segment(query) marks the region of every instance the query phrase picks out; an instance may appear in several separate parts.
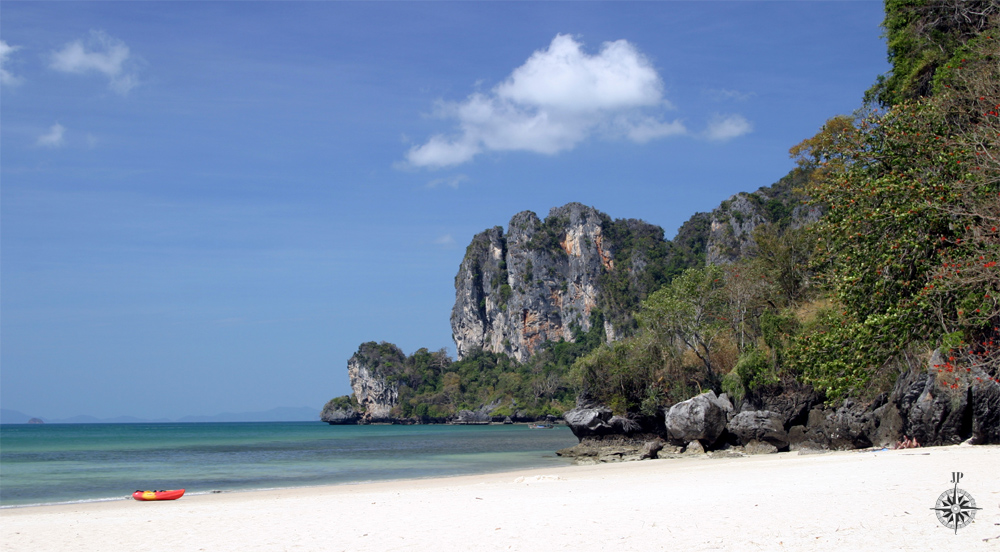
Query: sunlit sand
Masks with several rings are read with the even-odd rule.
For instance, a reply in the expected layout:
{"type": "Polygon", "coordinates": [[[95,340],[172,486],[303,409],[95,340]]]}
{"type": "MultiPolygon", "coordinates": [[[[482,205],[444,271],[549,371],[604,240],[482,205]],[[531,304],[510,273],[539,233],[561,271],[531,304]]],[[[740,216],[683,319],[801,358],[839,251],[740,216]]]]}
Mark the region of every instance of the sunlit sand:
{"type": "Polygon", "coordinates": [[[4,551],[168,549],[173,550],[424,550],[447,551],[490,550],[660,550],[677,548],[751,550],[868,550],[998,550],[1000,538],[1000,446],[955,446],[904,450],[810,454],[788,453],[741,458],[691,458],[543,469],[473,476],[278,490],[186,496],[175,502],[143,503],[127,500],[108,502],[6,509],[0,512],[0,546],[4,551]],[[956,471],[964,473],[961,484],[980,508],[973,523],[956,533],[940,524],[932,508],[956,471]]]}

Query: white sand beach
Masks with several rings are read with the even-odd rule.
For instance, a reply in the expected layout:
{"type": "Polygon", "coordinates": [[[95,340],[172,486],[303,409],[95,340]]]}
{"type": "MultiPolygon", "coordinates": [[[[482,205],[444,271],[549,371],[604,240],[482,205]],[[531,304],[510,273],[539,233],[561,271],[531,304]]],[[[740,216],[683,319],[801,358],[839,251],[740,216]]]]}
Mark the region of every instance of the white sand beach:
{"type": "Polygon", "coordinates": [[[787,453],[740,458],[690,458],[543,469],[485,475],[280,490],[186,496],[175,502],[122,501],[4,509],[0,514],[0,549],[7,551],[67,550],[82,551],[153,550],[192,551],[504,550],[643,551],[677,549],[720,550],[1000,550],[1000,446],[955,446],[902,450],[809,454],[787,453]],[[965,473],[959,487],[969,492],[980,508],[973,523],[956,534],[939,523],[932,508],[938,496],[948,488],[954,471],[965,473]]]}

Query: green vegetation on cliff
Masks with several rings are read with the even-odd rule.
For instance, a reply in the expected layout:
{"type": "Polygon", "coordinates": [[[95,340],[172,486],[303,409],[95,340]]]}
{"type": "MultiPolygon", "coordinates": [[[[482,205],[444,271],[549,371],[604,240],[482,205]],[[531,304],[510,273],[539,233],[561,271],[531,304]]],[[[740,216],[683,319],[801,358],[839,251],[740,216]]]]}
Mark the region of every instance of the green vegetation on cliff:
{"type": "MultiPolygon", "coordinates": [[[[833,117],[813,136],[790,149],[800,166],[773,186],[738,196],[710,214],[696,213],[669,243],[656,228],[636,221],[603,219],[601,231],[614,253],[614,269],[601,274],[598,302],[588,333],[575,329],[573,342],[544,343],[527,362],[518,363],[502,355],[477,352],[458,362],[422,349],[407,359],[399,375],[399,416],[433,420],[487,405],[492,414],[556,415],[571,407],[577,394],[608,405],[619,415],[655,415],[659,409],[708,388],[755,402],[789,387],[812,386],[822,399],[869,398],[888,391],[901,371],[924,364],[933,349],[942,351],[947,361],[938,367],[937,384],[963,394],[975,382],[1000,383],[1000,108],[1000,10],[996,1],[888,0],[885,25],[892,70],[869,91],[867,105],[858,115],[833,117]],[[623,339],[604,344],[604,317],[625,334],[623,339]],[[727,227],[733,241],[711,245],[727,227]],[[711,264],[710,248],[724,252],[711,264]],[[807,200],[814,218],[802,215],[807,200]]],[[[558,253],[560,241],[557,220],[534,236],[538,247],[558,253]]]]}
{"type": "Polygon", "coordinates": [[[888,57],[893,69],[886,75],[882,76],[866,95],[866,99],[887,107],[939,93],[945,88],[948,70],[959,66],[967,51],[967,44],[976,37],[988,34],[994,18],[1000,14],[1000,4],[995,0],[885,0],[886,16],[883,25],[888,48],[888,57]]]}
{"type": "Polygon", "coordinates": [[[575,404],[576,393],[567,376],[570,367],[576,359],[602,343],[603,323],[599,312],[593,314],[591,329],[585,333],[576,327],[574,342],[548,342],[526,362],[519,363],[505,355],[478,350],[459,361],[454,361],[442,350],[435,352],[422,349],[407,357],[401,369],[392,379],[399,384],[399,402],[393,413],[397,418],[431,421],[453,417],[463,410],[481,411],[492,417],[512,417],[516,419],[537,419],[548,415],[559,416],[575,404]]]}
{"type": "MultiPolygon", "coordinates": [[[[1000,234],[996,231],[1000,217],[1000,166],[995,155],[1000,148],[1000,41],[993,30],[968,42],[963,63],[942,80],[943,91],[929,98],[910,101],[859,118],[849,126],[825,127],[820,133],[837,132],[839,136],[805,162],[825,162],[836,167],[810,183],[813,196],[829,210],[817,229],[817,262],[825,266],[823,277],[839,309],[826,331],[798,337],[793,358],[808,379],[833,397],[855,394],[879,376],[879,371],[909,351],[945,346],[955,349],[957,357],[966,357],[965,374],[979,367],[987,371],[977,377],[997,377],[997,366],[970,358],[984,356],[992,341],[1000,312],[996,298],[1000,290],[1000,234]]],[[[963,378],[953,378],[948,384],[960,386],[963,378]]]]}
{"type": "Polygon", "coordinates": [[[948,27],[941,18],[947,3],[960,15],[977,6],[995,11],[997,3],[889,2],[887,20],[894,71],[874,88],[885,107],[854,117],[834,117],[814,136],[791,149],[801,166],[791,177],[803,185],[803,195],[826,213],[814,226],[799,229],[783,223],[782,209],[772,209],[768,224],[755,228],[752,253],[724,267],[692,268],[641,303],[640,330],[630,338],[595,351],[577,362],[573,370],[582,391],[622,413],[651,414],[657,405],[683,399],[693,388],[710,387],[744,398],[777,393],[786,385],[810,384],[829,402],[845,397],[870,398],[889,389],[899,371],[920,364],[933,348],[947,351],[947,362],[938,367],[940,385],[962,392],[975,382],[1000,382],[1000,161],[1000,31],[995,20],[948,27]],[[904,45],[905,36],[926,41],[904,45]],[[930,55],[928,43],[942,51],[930,55]]]}
{"type": "MultiPolygon", "coordinates": [[[[393,419],[420,422],[439,422],[456,417],[462,410],[479,411],[491,417],[507,417],[525,420],[538,419],[549,415],[559,416],[574,405],[576,394],[567,377],[569,368],[575,360],[601,343],[602,325],[599,312],[589,333],[577,332],[575,342],[549,342],[527,362],[519,363],[505,355],[478,350],[459,361],[452,360],[443,349],[433,352],[423,348],[408,356],[402,356],[397,346],[389,343],[366,343],[355,357],[372,372],[398,391],[398,399],[390,414],[393,419]]],[[[359,410],[363,408],[353,395],[332,399],[327,408],[359,410]]]]}
{"type": "Polygon", "coordinates": [[[794,312],[799,305],[813,297],[816,292],[805,284],[810,275],[804,265],[787,261],[803,256],[802,230],[779,232],[772,226],[761,226],[754,232],[770,251],[736,263],[688,269],[642,303],[638,314],[639,328],[635,334],[613,344],[596,349],[573,365],[572,376],[578,388],[591,399],[609,405],[616,413],[654,415],[657,408],[678,402],[709,388],[719,392],[726,391],[738,397],[765,392],[789,375],[785,367],[785,342],[789,333],[800,324],[794,312]]]}
{"type": "Polygon", "coordinates": [[[599,280],[598,306],[612,325],[620,331],[630,333],[634,326],[632,317],[643,299],[667,282],[672,275],[671,266],[683,262],[671,258],[669,243],[663,240],[663,229],[632,219],[607,219],[602,226],[602,233],[614,252],[614,269],[604,272],[599,280]]]}

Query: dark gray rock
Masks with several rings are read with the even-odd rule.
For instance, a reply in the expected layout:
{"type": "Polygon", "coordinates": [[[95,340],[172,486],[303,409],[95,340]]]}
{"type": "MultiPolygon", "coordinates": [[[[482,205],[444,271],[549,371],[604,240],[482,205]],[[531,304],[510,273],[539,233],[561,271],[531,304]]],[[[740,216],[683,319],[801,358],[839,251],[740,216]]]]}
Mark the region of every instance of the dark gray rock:
{"type": "Polygon", "coordinates": [[[881,397],[874,402],[867,404],[847,399],[836,410],[819,406],[809,410],[805,425],[795,425],[788,429],[789,450],[814,449],[824,449],[847,450],[874,446],[890,446],[900,439],[901,420],[894,406],[886,401],[885,397],[881,397]]]}
{"type": "Polygon", "coordinates": [[[794,384],[788,384],[783,387],[780,394],[760,397],[751,401],[754,410],[765,410],[779,415],[785,428],[788,429],[794,425],[801,425],[806,423],[809,411],[820,402],[818,394],[809,386],[794,384]]]}
{"type": "Polygon", "coordinates": [[[796,450],[800,445],[808,440],[806,433],[806,427],[803,425],[796,425],[788,429],[789,450],[796,450]]]}
{"type": "Polygon", "coordinates": [[[658,457],[658,453],[667,445],[667,442],[660,438],[656,438],[645,442],[640,455],[640,459],[655,459],[658,457]]]}
{"type": "Polygon", "coordinates": [[[822,450],[828,445],[828,441],[824,435],[809,432],[806,426],[802,425],[797,425],[790,428],[788,432],[789,446],[789,450],[795,451],[800,450],[822,450]]]}
{"type": "Polygon", "coordinates": [[[707,446],[713,445],[725,430],[729,415],[734,408],[726,396],[717,397],[712,390],[676,404],[664,411],[666,429],[668,438],[676,444],[684,444],[697,439],[707,446]]]}
{"type": "Polygon", "coordinates": [[[971,388],[972,432],[972,443],[977,445],[990,444],[1000,444],[1000,384],[992,381],[984,374],[979,377],[981,381],[974,383],[971,388]]]}
{"type": "Polygon", "coordinates": [[[698,455],[705,454],[705,449],[699,440],[691,440],[684,449],[684,454],[698,455]]]}
{"type": "Polygon", "coordinates": [[[829,447],[829,439],[825,432],[826,430],[825,425],[826,413],[822,408],[818,407],[813,409],[809,412],[806,424],[793,426],[788,430],[789,450],[813,449],[824,449],[829,447]]]}
{"type": "Polygon", "coordinates": [[[845,450],[870,447],[872,443],[869,437],[873,432],[876,426],[873,412],[864,406],[849,399],[844,401],[843,405],[832,412],[826,414],[821,427],[828,440],[828,447],[837,450],[845,450]]]}
{"type": "Polygon", "coordinates": [[[783,426],[783,421],[780,415],[767,411],[744,411],[734,416],[727,426],[727,430],[736,438],[739,443],[744,446],[754,440],[770,443],[780,450],[786,449],[789,445],[788,435],[783,426]]]}
{"type": "Polygon", "coordinates": [[[943,385],[938,369],[946,364],[939,351],[935,351],[927,365],[905,371],[898,377],[893,389],[888,396],[883,395],[868,404],[847,398],[837,409],[817,407],[809,411],[805,425],[795,425],[789,429],[790,448],[794,450],[818,447],[842,450],[871,447],[886,447],[895,445],[905,438],[914,439],[922,446],[933,446],[957,444],[971,438],[974,444],[1000,443],[1000,386],[984,375],[977,376],[969,371],[957,386],[943,385]]]}
{"type": "Polygon", "coordinates": [[[360,418],[359,413],[352,409],[342,408],[333,408],[325,409],[321,413],[320,420],[332,425],[344,425],[357,424],[360,418]]]}
{"type": "Polygon", "coordinates": [[[873,412],[873,420],[875,427],[869,436],[869,440],[873,446],[880,447],[891,447],[903,438],[903,421],[897,406],[891,401],[876,408],[873,412]]]}
{"type": "MultiPolygon", "coordinates": [[[[902,420],[902,433],[911,438],[915,438],[921,446],[930,446],[958,444],[972,436],[973,424],[972,409],[970,409],[970,390],[963,387],[956,389],[943,385],[939,382],[936,367],[946,363],[937,349],[933,354],[926,370],[912,370],[899,377],[889,400],[895,404],[902,420]]],[[[986,408],[983,413],[988,415],[990,409],[986,408]]]]}
{"type": "Polygon", "coordinates": [[[575,436],[582,441],[586,437],[609,435],[615,433],[614,429],[610,422],[613,416],[612,412],[609,408],[599,405],[583,405],[564,413],[564,419],[575,436]]]}

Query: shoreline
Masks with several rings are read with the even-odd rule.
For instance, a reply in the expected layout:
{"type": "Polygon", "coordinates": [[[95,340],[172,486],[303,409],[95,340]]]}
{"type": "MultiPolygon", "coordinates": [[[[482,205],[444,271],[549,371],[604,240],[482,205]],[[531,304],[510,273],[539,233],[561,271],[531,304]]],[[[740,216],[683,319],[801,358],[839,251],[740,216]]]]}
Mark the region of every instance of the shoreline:
{"type": "Polygon", "coordinates": [[[4,550],[106,550],[162,541],[175,550],[287,550],[467,550],[475,548],[523,550],[563,549],[582,550],[646,550],[685,545],[697,549],[841,549],[848,545],[863,549],[937,549],[996,550],[1000,540],[1000,446],[954,446],[911,449],[850,451],[803,455],[794,452],[736,458],[699,457],[529,469],[473,475],[191,495],[176,501],[144,503],[124,500],[0,509],[0,538],[4,550]],[[979,509],[974,522],[956,534],[939,523],[932,508],[956,470],[965,474],[959,486],[974,497],[979,509]]]}
{"type": "Polygon", "coordinates": [[[116,424],[111,426],[26,428],[32,430],[3,434],[3,482],[0,510],[72,503],[101,502],[127,497],[136,489],[185,489],[191,494],[305,487],[482,473],[570,464],[570,460],[560,458],[553,452],[576,441],[568,428],[546,432],[526,430],[523,426],[332,427],[326,424],[206,424],[167,425],[162,429],[116,424]],[[69,464],[80,471],[66,469],[69,464]]]}
{"type": "MultiPolygon", "coordinates": [[[[550,470],[574,467],[573,460],[565,459],[563,464],[550,466],[530,468],[519,468],[510,470],[462,473],[451,475],[430,475],[422,477],[396,478],[356,481],[348,481],[336,483],[325,483],[277,487],[253,487],[232,489],[185,492],[183,499],[200,496],[213,495],[222,495],[269,492],[274,491],[291,491],[313,489],[326,489],[347,486],[370,485],[401,483],[429,480],[448,480],[456,478],[467,477],[472,478],[523,472],[534,472],[540,470],[550,470]]],[[[4,505],[0,506],[0,512],[23,509],[42,508],[123,502],[131,503],[135,501],[130,494],[120,496],[52,502],[4,505]]]]}

